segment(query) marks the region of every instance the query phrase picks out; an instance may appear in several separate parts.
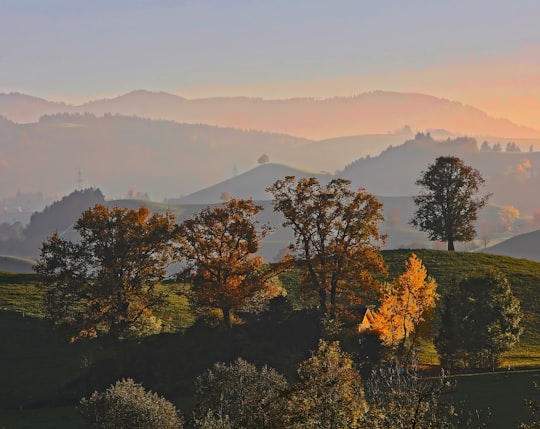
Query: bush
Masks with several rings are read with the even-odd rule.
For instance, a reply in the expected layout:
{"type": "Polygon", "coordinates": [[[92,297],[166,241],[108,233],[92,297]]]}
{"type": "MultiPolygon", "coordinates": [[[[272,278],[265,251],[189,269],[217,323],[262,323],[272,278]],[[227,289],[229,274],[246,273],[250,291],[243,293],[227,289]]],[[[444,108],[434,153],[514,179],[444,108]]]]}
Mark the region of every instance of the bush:
{"type": "Polygon", "coordinates": [[[110,386],[105,392],[94,392],[89,399],[83,398],[80,403],[80,410],[84,423],[83,427],[89,429],[147,429],[151,428],[170,429],[178,429],[183,427],[183,419],[173,404],[152,391],[146,391],[142,385],[135,382],[131,379],[123,379],[110,386]]]}

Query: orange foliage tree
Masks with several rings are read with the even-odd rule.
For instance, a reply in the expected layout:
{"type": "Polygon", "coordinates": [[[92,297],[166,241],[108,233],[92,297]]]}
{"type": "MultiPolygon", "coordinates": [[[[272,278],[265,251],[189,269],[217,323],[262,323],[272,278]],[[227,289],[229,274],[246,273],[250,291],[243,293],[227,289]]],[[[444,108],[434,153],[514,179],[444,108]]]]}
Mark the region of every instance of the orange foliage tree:
{"type": "Polygon", "coordinates": [[[373,196],[362,189],[356,191],[350,190],[350,181],[342,179],[333,179],[327,185],[320,184],[316,178],[306,178],[296,181],[294,176],[290,176],[276,182],[266,190],[273,194],[274,210],[282,213],[285,218],[283,226],[292,228],[296,241],[291,247],[296,258],[302,262],[301,266],[305,268],[302,279],[304,283],[304,291],[318,294],[321,315],[335,319],[339,296],[347,299],[351,302],[357,300],[359,291],[374,284],[372,273],[385,273],[384,262],[380,253],[380,248],[386,237],[379,233],[379,222],[383,220],[381,203],[373,196]]]}
{"type": "Polygon", "coordinates": [[[382,295],[381,306],[374,314],[374,320],[373,328],[379,335],[383,343],[389,346],[399,345],[400,353],[404,351],[405,343],[410,334],[414,332],[418,324],[425,320],[427,314],[435,307],[438,296],[436,292],[436,282],[429,276],[421,260],[413,253],[405,264],[405,271],[385,287],[382,295]]]}
{"type": "Polygon", "coordinates": [[[262,257],[255,254],[258,250],[260,241],[269,233],[270,227],[266,224],[258,228],[258,223],[255,218],[262,208],[251,200],[232,199],[218,206],[205,208],[191,218],[179,225],[178,240],[180,244],[180,257],[185,266],[180,275],[191,284],[191,301],[199,308],[216,308],[221,310],[224,324],[230,328],[234,312],[241,310],[258,310],[271,298],[276,296],[282,291],[276,278],[277,270],[281,265],[264,265],[262,257]]]}
{"type": "Polygon", "coordinates": [[[115,207],[111,209],[99,204],[83,213],[74,226],[80,237],[78,242],[66,241],[56,233],[43,243],[40,256],[35,268],[40,284],[46,288],[46,314],[55,324],[68,327],[73,339],[106,335],[118,338],[137,330],[144,330],[156,320],[152,311],[164,303],[164,295],[156,291],[155,286],[164,278],[173,253],[173,241],[175,227],[174,216],[170,214],[151,214],[147,208],[142,207],[136,210],[115,207]]]}

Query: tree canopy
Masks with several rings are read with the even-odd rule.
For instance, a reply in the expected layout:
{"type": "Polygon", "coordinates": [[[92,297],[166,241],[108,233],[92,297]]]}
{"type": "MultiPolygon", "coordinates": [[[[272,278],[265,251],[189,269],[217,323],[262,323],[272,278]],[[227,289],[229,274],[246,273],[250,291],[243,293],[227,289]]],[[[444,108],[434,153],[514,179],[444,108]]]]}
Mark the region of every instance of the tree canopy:
{"type": "Polygon", "coordinates": [[[354,367],[351,356],[341,350],[339,342],[328,342],[321,340],[317,349],[309,359],[301,363],[298,369],[298,379],[290,394],[287,409],[289,423],[288,427],[294,428],[319,429],[359,428],[363,427],[362,420],[367,408],[364,396],[364,392],[359,374],[354,367]]]}
{"type": "Polygon", "coordinates": [[[83,422],[83,427],[87,429],[146,429],[150,428],[171,429],[183,429],[183,419],[180,413],[173,404],[152,391],[148,391],[140,384],[136,383],[131,379],[124,379],[118,381],[103,392],[95,392],[88,398],[82,398],[79,409],[83,422]]]}
{"type": "Polygon", "coordinates": [[[35,270],[41,283],[46,289],[46,313],[54,323],[68,328],[74,340],[84,337],[95,337],[108,334],[114,337],[128,336],[131,330],[136,330],[152,319],[154,310],[163,303],[163,294],[157,292],[155,286],[166,276],[166,269],[171,260],[175,224],[173,214],[151,214],[147,208],[142,207],[136,210],[115,207],[111,209],[99,204],[83,213],[74,226],[81,239],[77,242],[66,241],[56,233],[43,243],[35,270]]]}
{"type": "Polygon", "coordinates": [[[410,222],[411,225],[423,231],[428,232],[430,240],[447,241],[449,250],[455,250],[454,242],[471,241],[477,233],[473,223],[477,218],[478,211],[486,205],[490,195],[488,194],[481,197],[476,197],[480,187],[485,182],[479,171],[467,165],[459,158],[451,156],[441,156],[426,170],[416,182],[422,189],[419,195],[414,198],[417,208],[410,222]]]}
{"type": "Polygon", "coordinates": [[[259,227],[255,218],[262,208],[251,200],[232,199],[218,206],[205,208],[179,225],[178,238],[180,245],[180,256],[185,266],[181,276],[191,283],[191,299],[200,308],[217,308],[221,310],[225,326],[230,326],[232,321],[231,317],[236,311],[259,309],[270,299],[278,295],[282,290],[275,276],[278,266],[263,265],[263,257],[256,255],[261,240],[268,234],[270,228],[267,224],[259,227]]]}
{"type": "Polygon", "coordinates": [[[285,396],[288,386],[285,377],[270,367],[264,365],[259,371],[253,364],[239,358],[231,364],[217,363],[196,379],[196,395],[195,420],[202,423],[210,420],[222,424],[227,421],[231,427],[239,427],[247,429],[281,429],[283,421],[283,409],[285,405],[285,396]]]}
{"type": "Polygon", "coordinates": [[[338,298],[346,298],[350,301],[357,301],[360,290],[369,288],[374,282],[372,273],[385,273],[384,262],[379,251],[386,238],[379,232],[379,223],[383,220],[381,203],[373,196],[362,189],[356,191],[350,190],[350,181],[342,179],[334,179],[324,186],[315,178],[307,178],[296,180],[294,176],[290,176],[276,182],[266,190],[272,194],[274,210],[282,213],[285,218],[283,226],[292,228],[296,240],[295,244],[291,246],[295,256],[305,267],[303,278],[305,292],[318,294],[321,314],[334,319],[337,313],[338,298]]]}
{"type": "Polygon", "coordinates": [[[495,368],[499,362],[502,353],[508,350],[518,341],[522,331],[520,326],[522,314],[519,300],[513,296],[509,282],[502,273],[494,269],[473,272],[464,278],[446,299],[439,332],[435,340],[435,345],[444,366],[455,368],[463,367],[482,368],[495,368]]]}

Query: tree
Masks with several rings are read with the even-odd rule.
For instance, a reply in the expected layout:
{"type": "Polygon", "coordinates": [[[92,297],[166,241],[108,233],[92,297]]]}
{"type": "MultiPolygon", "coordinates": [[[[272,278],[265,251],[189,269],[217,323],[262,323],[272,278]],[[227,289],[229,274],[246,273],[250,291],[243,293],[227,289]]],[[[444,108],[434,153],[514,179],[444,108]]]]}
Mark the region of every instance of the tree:
{"type": "Polygon", "coordinates": [[[364,427],[360,424],[367,409],[359,373],[354,369],[351,357],[342,351],[338,342],[327,342],[321,339],[317,350],[308,360],[301,363],[298,369],[298,380],[291,391],[287,408],[288,427],[301,429],[336,429],[346,428],[351,429],[364,427]]]}
{"type": "Polygon", "coordinates": [[[427,272],[420,259],[413,253],[405,264],[405,272],[398,277],[384,289],[381,305],[374,315],[373,329],[378,332],[383,343],[390,346],[399,345],[400,355],[403,355],[405,343],[410,334],[414,332],[419,323],[425,321],[429,312],[435,308],[438,296],[436,292],[436,284],[434,280],[427,276],[427,272]]]}
{"type": "Polygon", "coordinates": [[[209,426],[212,422],[217,425],[248,429],[281,429],[283,425],[283,411],[286,390],[288,386],[285,377],[266,365],[259,370],[253,365],[240,358],[231,364],[217,363],[196,380],[196,404],[194,416],[199,427],[209,426]]]}
{"type": "Polygon", "coordinates": [[[501,272],[494,269],[473,272],[462,280],[452,294],[446,298],[440,329],[435,341],[435,345],[443,366],[454,368],[459,367],[490,368],[494,370],[498,364],[502,353],[508,350],[518,341],[522,331],[520,324],[522,315],[519,300],[513,296],[509,282],[501,272]]]}
{"type": "Polygon", "coordinates": [[[83,427],[89,429],[146,429],[150,428],[171,429],[181,429],[183,425],[183,419],[173,404],[154,392],[146,391],[142,385],[134,382],[131,378],[118,381],[104,392],[94,392],[88,399],[84,398],[81,400],[79,410],[84,422],[83,427]]]}
{"type": "Polygon", "coordinates": [[[520,215],[520,210],[510,204],[509,206],[504,206],[500,208],[498,213],[501,225],[504,227],[505,231],[511,231],[512,227],[516,220],[520,215]]]}
{"type": "Polygon", "coordinates": [[[153,310],[162,305],[164,296],[156,291],[156,285],[166,276],[166,269],[171,260],[175,225],[173,214],[150,214],[148,209],[143,207],[136,210],[115,207],[111,209],[99,204],[83,213],[74,226],[81,239],[77,242],[66,241],[56,233],[43,243],[35,270],[39,277],[40,284],[46,288],[46,314],[55,324],[68,328],[74,340],[84,337],[95,337],[107,334],[117,338],[127,335],[141,327],[152,318],[153,310]]]}
{"type": "Polygon", "coordinates": [[[321,185],[316,178],[306,178],[295,181],[295,176],[290,176],[276,182],[266,190],[272,194],[274,210],[282,213],[285,218],[283,226],[292,228],[296,241],[291,247],[297,259],[301,261],[305,269],[302,277],[305,291],[318,294],[320,311],[323,316],[329,315],[333,320],[337,313],[338,297],[348,298],[350,302],[358,299],[358,290],[373,285],[372,272],[385,273],[384,263],[379,250],[386,237],[379,233],[379,222],[383,220],[381,203],[373,196],[362,189],[355,191],[350,190],[350,181],[342,179],[333,179],[326,185],[321,185]]]}
{"type": "Polygon", "coordinates": [[[486,427],[485,423],[486,416],[481,415],[477,412],[470,414],[461,410],[445,396],[453,391],[456,383],[447,379],[423,378],[416,372],[403,372],[393,368],[374,371],[366,384],[365,392],[369,407],[364,419],[364,427],[369,428],[402,429],[420,429],[443,428],[449,429],[476,428],[486,427]]]}
{"type": "Polygon", "coordinates": [[[449,250],[454,251],[454,241],[471,241],[476,233],[473,223],[477,218],[478,211],[486,205],[490,195],[488,194],[480,198],[475,197],[480,187],[485,182],[479,171],[464,164],[462,160],[456,157],[438,157],[415,183],[423,188],[420,194],[414,198],[417,209],[409,224],[423,231],[428,232],[430,240],[447,241],[449,250]]]}
{"type": "Polygon", "coordinates": [[[205,208],[191,218],[179,225],[178,239],[180,244],[180,256],[186,266],[180,276],[191,283],[191,299],[198,307],[221,309],[224,325],[230,327],[234,312],[244,309],[261,309],[261,305],[281,293],[281,287],[275,276],[280,265],[263,265],[263,257],[256,255],[260,242],[270,231],[269,225],[262,225],[259,229],[255,218],[262,208],[251,200],[232,199],[218,206],[205,208]]]}

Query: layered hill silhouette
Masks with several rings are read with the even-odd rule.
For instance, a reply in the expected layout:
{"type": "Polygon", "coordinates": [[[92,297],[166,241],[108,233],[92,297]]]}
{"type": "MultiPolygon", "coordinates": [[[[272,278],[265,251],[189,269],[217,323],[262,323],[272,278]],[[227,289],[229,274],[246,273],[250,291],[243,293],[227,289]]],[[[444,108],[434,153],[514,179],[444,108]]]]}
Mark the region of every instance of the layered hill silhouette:
{"type": "Polygon", "coordinates": [[[77,174],[80,169],[84,186],[99,186],[110,199],[126,197],[129,189],[148,193],[151,199],[177,198],[227,179],[257,166],[259,158],[264,154],[272,161],[315,171],[323,170],[334,171],[357,158],[373,152],[379,152],[390,145],[403,143],[403,134],[351,137],[325,143],[285,135],[202,125],[179,124],[174,122],[110,115],[99,117],[89,114],[59,114],[42,117],[38,123],[18,124],[0,117],[0,171],[3,182],[11,185],[0,189],[0,199],[6,198],[18,191],[30,192],[41,191],[47,194],[65,195],[77,185],[77,174]]]}
{"type": "Polygon", "coordinates": [[[540,131],[515,124],[508,120],[491,117],[481,110],[456,102],[423,94],[380,91],[359,94],[351,97],[337,97],[324,99],[302,98],[279,100],[267,100],[259,98],[235,97],[188,99],[167,93],[138,90],[114,98],[97,100],[78,105],[53,102],[16,93],[0,94],[0,114],[15,122],[37,122],[42,115],[56,113],[90,113],[101,115],[109,113],[155,119],[171,120],[182,123],[202,124],[243,129],[251,129],[293,135],[316,140],[359,134],[384,134],[408,125],[414,130],[445,129],[455,133],[470,135],[485,135],[509,138],[540,138],[540,131]]]}

